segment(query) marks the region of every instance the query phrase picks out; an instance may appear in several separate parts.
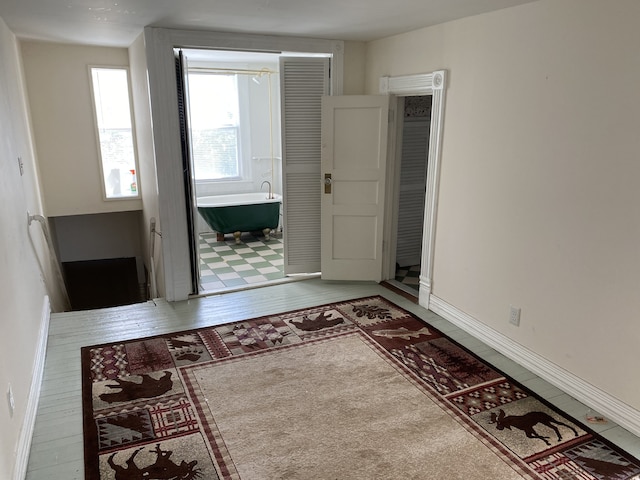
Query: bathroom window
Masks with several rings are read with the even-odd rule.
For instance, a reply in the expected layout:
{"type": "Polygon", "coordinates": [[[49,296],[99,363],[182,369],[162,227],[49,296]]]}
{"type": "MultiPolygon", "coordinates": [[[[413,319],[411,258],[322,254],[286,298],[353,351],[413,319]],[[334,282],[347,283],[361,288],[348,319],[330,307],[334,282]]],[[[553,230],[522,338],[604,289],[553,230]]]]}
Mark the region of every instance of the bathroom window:
{"type": "Polygon", "coordinates": [[[139,197],[139,192],[137,179],[136,156],[128,74],[128,69],[120,67],[90,67],[95,117],[99,143],[99,152],[105,199],[123,199],[139,197]]]}
{"type": "Polygon", "coordinates": [[[206,72],[190,72],[188,76],[190,126],[192,155],[195,180],[219,180],[240,178],[241,174],[241,137],[239,106],[238,79],[236,74],[230,74],[206,72]]]}

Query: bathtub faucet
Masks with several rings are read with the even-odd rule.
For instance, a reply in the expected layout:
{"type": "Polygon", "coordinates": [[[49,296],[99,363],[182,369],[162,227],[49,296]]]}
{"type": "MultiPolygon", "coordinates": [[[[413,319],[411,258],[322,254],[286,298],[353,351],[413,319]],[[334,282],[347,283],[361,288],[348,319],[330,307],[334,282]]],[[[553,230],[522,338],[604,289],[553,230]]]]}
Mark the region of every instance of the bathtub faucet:
{"type": "Polygon", "coordinates": [[[266,181],[263,181],[261,185],[261,189],[262,191],[262,187],[266,184],[268,185],[268,199],[272,199],[273,197],[272,191],[272,187],[270,182],[265,180],[266,181]]]}

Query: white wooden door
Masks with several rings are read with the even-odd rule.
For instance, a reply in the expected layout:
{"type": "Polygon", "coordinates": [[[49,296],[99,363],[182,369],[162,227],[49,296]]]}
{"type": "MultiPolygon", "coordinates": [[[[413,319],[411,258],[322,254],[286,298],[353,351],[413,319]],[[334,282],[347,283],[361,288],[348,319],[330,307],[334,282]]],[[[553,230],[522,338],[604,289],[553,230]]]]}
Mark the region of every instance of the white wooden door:
{"type": "Polygon", "coordinates": [[[375,96],[331,96],[322,98],[322,148],[321,163],[322,167],[321,236],[321,271],[323,280],[362,280],[381,281],[382,275],[383,235],[385,181],[390,101],[387,95],[375,96]]]}

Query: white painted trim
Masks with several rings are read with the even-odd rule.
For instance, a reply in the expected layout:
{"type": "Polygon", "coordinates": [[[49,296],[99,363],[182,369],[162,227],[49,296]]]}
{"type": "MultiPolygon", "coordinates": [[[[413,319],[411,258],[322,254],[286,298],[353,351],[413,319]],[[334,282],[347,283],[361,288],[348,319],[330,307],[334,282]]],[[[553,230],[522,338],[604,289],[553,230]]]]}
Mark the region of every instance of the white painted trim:
{"type": "Polygon", "coordinates": [[[397,256],[397,243],[399,200],[402,147],[402,141],[404,122],[402,111],[403,101],[396,97],[390,101],[390,118],[385,189],[386,198],[384,215],[383,260],[382,278],[389,281],[394,280],[395,276],[397,256]]]}
{"type": "Polygon", "coordinates": [[[430,310],[439,315],[450,322],[538,376],[608,418],[635,435],[640,436],[640,412],[600,389],[592,385],[493,329],[434,295],[430,297],[430,310]]]}
{"type": "Polygon", "coordinates": [[[49,296],[45,295],[43,300],[42,315],[34,364],[31,382],[24,421],[21,429],[17,448],[13,479],[16,480],[23,480],[26,476],[31,444],[36,418],[44,370],[51,309],[49,296]]]}
{"type": "Polygon", "coordinates": [[[441,70],[424,74],[420,74],[388,77],[381,77],[380,82],[380,93],[387,94],[393,94],[399,96],[431,95],[434,90],[443,90],[445,85],[445,79],[446,71],[441,70]]]}
{"type": "Polygon", "coordinates": [[[343,86],[344,42],[339,40],[313,39],[308,38],[170,29],[153,27],[145,27],[144,31],[155,156],[159,201],[159,214],[163,237],[161,254],[164,268],[166,299],[172,301],[187,299],[191,292],[191,272],[185,198],[183,180],[175,71],[173,49],[177,47],[190,48],[206,48],[274,52],[329,53],[333,54],[331,77],[333,95],[341,95],[343,86]]]}
{"type": "Polygon", "coordinates": [[[379,87],[381,93],[402,96],[432,95],[432,107],[427,172],[422,251],[420,279],[419,304],[428,309],[431,296],[431,290],[435,241],[435,234],[437,207],[442,136],[444,120],[444,103],[446,87],[446,70],[439,70],[432,73],[389,77],[381,77],[379,87]]]}

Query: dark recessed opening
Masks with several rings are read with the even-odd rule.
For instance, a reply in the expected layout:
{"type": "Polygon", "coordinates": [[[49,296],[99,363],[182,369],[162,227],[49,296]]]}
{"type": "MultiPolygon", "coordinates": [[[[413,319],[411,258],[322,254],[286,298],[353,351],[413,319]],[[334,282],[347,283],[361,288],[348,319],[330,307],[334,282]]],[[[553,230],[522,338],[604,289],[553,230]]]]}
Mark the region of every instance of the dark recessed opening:
{"type": "Polygon", "coordinates": [[[138,282],[138,278],[135,258],[119,258],[98,260],[70,262],[62,263],[72,310],[83,310],[116,306],[125,305],[146,301],[144,289],[138,282]]]}

